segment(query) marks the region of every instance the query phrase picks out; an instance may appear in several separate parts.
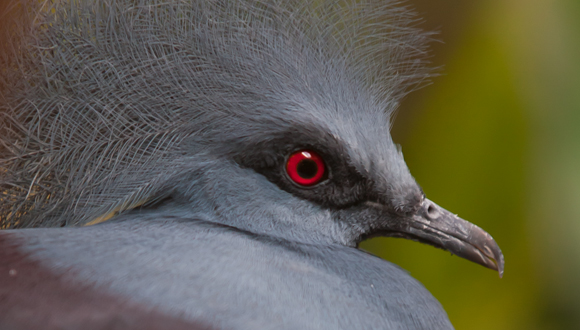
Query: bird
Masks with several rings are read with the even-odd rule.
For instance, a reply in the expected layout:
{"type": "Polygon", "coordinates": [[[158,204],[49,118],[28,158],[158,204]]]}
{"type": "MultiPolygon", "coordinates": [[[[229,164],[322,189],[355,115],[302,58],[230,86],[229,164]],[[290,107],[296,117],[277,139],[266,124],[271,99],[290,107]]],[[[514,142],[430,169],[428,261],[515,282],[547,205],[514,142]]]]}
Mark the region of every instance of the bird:
{"type": "Polygon", "coordinates": [[[0,228],[0,329],[453,329],[446,313],[436,298],[402,268],[359,249],[359,242],[374,236],[399,237],[428,244],[504,274],[504,258],[498,245],[487,232],[430,201],[409,171],[400,148],[389,134],[395,113],[404,96],[428,83],[435,72],[429,67],[428,45],[434,36],[417,28],[419,20],[410,8],[394,0],[343,0],[307,2],[296,0],[177,0],[69,0],[55,1],[13,0],[0,4],[0,228]]]}

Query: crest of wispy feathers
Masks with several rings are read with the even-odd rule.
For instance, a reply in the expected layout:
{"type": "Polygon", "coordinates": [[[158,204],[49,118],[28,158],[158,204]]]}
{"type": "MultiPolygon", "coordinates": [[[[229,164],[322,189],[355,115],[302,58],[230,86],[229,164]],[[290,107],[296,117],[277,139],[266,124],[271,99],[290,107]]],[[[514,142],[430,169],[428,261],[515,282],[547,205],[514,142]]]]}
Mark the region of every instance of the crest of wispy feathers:
{"type": "Polygon", "coordinates": [[[0,178],[0,226],[4,228],[85,224],[112,212],[118,212],[166,194],[168,179],[188,170],[190,156],[203,150],[183,150],[182,144],[187,138],[220,127],[215,123],[229,116],[238,116],[253,105],[247,105],[248,95],[284,98],[284,91],[301,89],[300,84],[318,83],[332,87],[333,79],[352,83],[391,111],[402,96],[425,81],[428,75],[424,60],[426,35],[412,26],[417,22],[407,9],[391,1],[319,1],[271,0],[210,1],[112,0],[16,0],[0,6],[0,178]]]}

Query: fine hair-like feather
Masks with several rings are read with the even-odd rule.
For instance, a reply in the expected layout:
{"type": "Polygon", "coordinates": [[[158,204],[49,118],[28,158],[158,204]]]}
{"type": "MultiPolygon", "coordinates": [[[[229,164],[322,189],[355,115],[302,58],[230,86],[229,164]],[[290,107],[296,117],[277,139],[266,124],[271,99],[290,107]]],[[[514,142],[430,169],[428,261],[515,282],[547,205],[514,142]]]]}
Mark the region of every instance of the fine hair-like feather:
{"type": "Polygon", "coordinates": [[[218,132],[235,129],[236,121],[255,121],[266,113],[269,117],[285,116],[284,103],[323,99],[339,102],[349,99],[365,100],[392,113],[403,96],[426,81],[430,71],[426,68],[425,43],[430,37],[413,26],[418,22],[409,10],[393,0],[355,1],[242,0],[238,1],[84,0],[16,0],[0,6],[0,180],[0,228],[83,225],[109,214],[126,210],[146,202],[152,202],[170,194],[173,180],[188,172],[195,171],[195,156],[208,151],[202,147],[190,148],[190,139],[199,139],[210,145],[218,132]]]}

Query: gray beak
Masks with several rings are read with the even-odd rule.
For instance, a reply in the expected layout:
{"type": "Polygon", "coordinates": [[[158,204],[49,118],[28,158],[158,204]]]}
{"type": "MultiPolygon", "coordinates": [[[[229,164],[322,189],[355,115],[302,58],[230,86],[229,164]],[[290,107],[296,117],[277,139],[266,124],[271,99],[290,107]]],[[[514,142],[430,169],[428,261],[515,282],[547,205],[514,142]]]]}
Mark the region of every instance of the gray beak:
{"type": "Polygon", "coordinates": [[[498,245],[489,234],[477,226],[462,219],[437,205],[428,199],[424,199],[418,211],[413,215],[398,219],[394,223],[390,223],[389,228],[380,233],[385,236],[401,237],[418,241],[446,250],[456,255],[494,270],[498,271],[500,277],[502,277],[504,268],[504,257],[498,245]]]}

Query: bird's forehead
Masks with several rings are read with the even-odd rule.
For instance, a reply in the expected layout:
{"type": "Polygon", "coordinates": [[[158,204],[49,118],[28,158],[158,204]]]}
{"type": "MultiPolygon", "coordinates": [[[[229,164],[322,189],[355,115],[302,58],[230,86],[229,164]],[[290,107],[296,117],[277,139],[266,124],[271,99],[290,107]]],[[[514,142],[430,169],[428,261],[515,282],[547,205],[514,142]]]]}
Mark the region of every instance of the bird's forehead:
{"type": "Polygon", "coordinates": [[[341,146],[341,151],[345,153],[344,160],[376,185],[378,189],[385,191],[390,190],[395,190],[404,195],[411,191],[417,191],[418,186],[412,177],[404,161],[400,146],[394,143],[390,134],[390,114],[393,110],[387,108],[389,104],[377,104],[370,99],[358,100],[354,98],[345,102],[330,102],[326,104],[313,104],[303,105],[303,109],[296,115],[303,118],[296,120],[315,123],[323,135],[329,135],[341,146]]]}
{"type": "Polygon", "coordinates": [[[389,124],[387,116],[377,111],[356,112],[351,109],[347,109],[338,113],[329,111],[325,113],[325,117],[320,124],[328,130],[328,133],[332,135],[344,148],[353,165],[360,166],[360,170],[372,171],[374,167],[379,166],[388,162],[388,157],[395,149],[395,148],[389,133],[389,124]]]}

